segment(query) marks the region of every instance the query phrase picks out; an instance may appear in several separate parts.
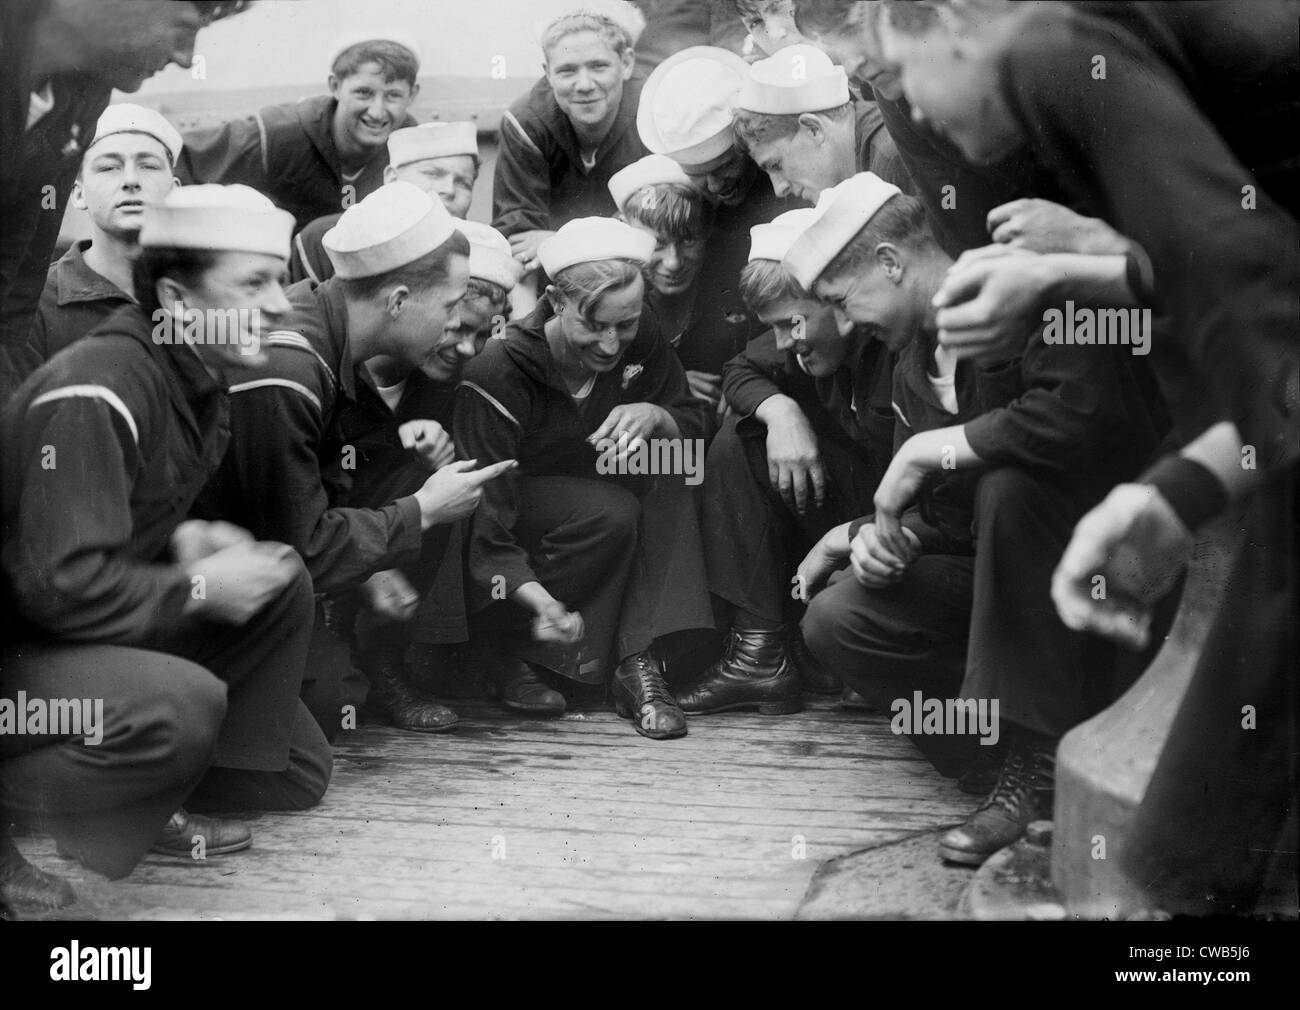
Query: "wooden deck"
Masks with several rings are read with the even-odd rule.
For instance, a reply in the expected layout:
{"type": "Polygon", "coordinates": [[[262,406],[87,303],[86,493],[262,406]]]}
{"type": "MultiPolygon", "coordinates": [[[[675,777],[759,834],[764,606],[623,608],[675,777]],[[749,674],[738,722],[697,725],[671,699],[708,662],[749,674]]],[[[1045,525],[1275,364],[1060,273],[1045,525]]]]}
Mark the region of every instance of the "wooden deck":
{"type": "Polygon", "coordinates": [[[463,722],[454,733],[430,737],[366,725],[347,735],[337,745],[334,780],[322,804],[308,813],[255,815],[253,849],[199,863],[150,855],[125,881],[109,882],[56,855],[48,837],[19,838],[20,847],[35,863],[71,879],[80,900],[57,917],[81,919],[622,918],[775,919],[796,917],[818,866],[838,857],[904,840],[961,820],[974,804],[933,770],[906,739],[893,736],[883,715],[841,711],[829,700],[817,700],[801,715],[772,718],[739,712],[692,720],[687,738],[662,743],[643,739],[610,711],[572,712],[559,720],[524,720],[485,704],[456,703],[463,722]]]}

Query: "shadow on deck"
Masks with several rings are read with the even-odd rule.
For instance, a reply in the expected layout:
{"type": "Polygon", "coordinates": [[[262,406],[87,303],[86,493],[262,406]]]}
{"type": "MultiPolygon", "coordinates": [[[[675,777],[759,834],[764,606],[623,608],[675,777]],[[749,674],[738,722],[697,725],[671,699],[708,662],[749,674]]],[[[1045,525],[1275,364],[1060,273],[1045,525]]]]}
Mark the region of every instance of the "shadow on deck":
{"type": "Polygon", "coordinates": [[[963,818],[976,803],[939,775],[905,738],[894,737],[883,714],[843,711],[821,698],[800,715],[774,718],[742,713],[692,719],[687,738],[666,742],[646,741],[610,711],[578,711],[558,720],[521,719],[491,705],[456,703],[463,722],[454,733],[432,737],[365,725],[339,739],[333,783],[323,802],[311,812],[253,815],[254,847],[243,853],[196,862],[151,855],[126,879],[111,883],[56,855],[48,837],[17,839],[28,859],[71,880],[80,898],[59,919],[732,918],[951,917],[969,873],[938,864],[932,835],[963,818]]]}

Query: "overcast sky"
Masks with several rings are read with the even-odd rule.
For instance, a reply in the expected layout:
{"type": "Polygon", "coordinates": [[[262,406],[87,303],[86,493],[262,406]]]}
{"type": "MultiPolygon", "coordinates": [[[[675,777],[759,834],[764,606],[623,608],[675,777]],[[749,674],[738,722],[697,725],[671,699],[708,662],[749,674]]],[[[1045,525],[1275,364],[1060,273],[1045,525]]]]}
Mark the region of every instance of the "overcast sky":
{"type": "Polygon", "coordinates": [[[328,73],[327,61],[333,42],[346,33],[398,27],[410,33],[422,49],[422,74],[463,76],[490,75],[498,55],[506,77],[534,78],[540,71],[540,51],[537,41],[542,27],[553,17],[580,7],[606,10],[631,7],[620,0],[260,0],[247,12],[201,31],[196,52],[204,57],[206,80],[195,79],[192,72],[172,66],[148,81],[137,94],[142,98],[156,92],[222,87],[296,84],[323,81],[328,73]]]}

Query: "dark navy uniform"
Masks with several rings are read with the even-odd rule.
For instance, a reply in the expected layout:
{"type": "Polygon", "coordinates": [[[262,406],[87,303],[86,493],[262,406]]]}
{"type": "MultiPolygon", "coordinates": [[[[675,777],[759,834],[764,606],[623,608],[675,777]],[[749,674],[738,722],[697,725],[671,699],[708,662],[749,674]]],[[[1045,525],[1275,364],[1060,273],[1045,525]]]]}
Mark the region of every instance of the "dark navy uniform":
{"type": "Polygon", "coordinates": [[[591,216],[608,217],[618,212],[607,185],[611,176],[649,153],[639,138],[635,123],[642,82],[636,79],[625,81],[617,118],[595,154],[595,165],[589,171],[583,164],[576,135],[569,120],[556,101],[551,86],[544,77],[509,108],[501,123],[499,151],[494,173],[492,226],[508,238],[518,233],[533,230],[556,230],[572,219],[591,216]]]}
{"type": "Polygon", "coordinates": [[[116,312],[100,329],[36,372],[8,403],[3,420],[4,589],[11,611],[0,686],[5,697],[103,698],[105,721],[103,743],[91,746],[78,737],[0,735],[0,804],[6,814],[46,829],[89,866],[115,877],[129,872],[177,807],[294,809],[312,806],[324,792],[332,769],[329,747],[298,700],[312,622],[312,594],[305,570],[264,610],[243,626],[233,627],[182,614],[192,588],[185,571],[168,561],[170,538],[220,459],[228,439],[228,400],[188,347],[155,345],[149,322],[139,309],[130,305],[116,312]]]}
{"type": "Polygon", "coordinates": [[[42,363],[90,332],[122,306],[135,303],[135,298],[85,264],[84,255],[90,244],[88,239],[73,244],[60,259],[50,266],[31,334],[30,343],[42,363]]]}
{"type": "Polygon", "coordinates": [[[723,369],[723,390],[737,417],[728,420],[710,447],[704,487],[705,548],[711,592],[736,607],[770,621],[781,621],[791,600],[790,576],[813,543],[832,527],[865,512],[890,458],[894,424],[889,392],[894,359],[881,344],[866,338],[856,367],[846,366],[833,376],[817,381],[802,370],[793,352],[780,352],[770,331],[754,341],[723,369]],[[827,476],[827,501],[820,510],[813,503],[804,517],[789,508],[769,482],[766,447],[767,426],[752,416],[762,402],[776,393],[794,398],[814,429],[827,476]]]}
{"type": "MultiPolygon", "coordinates": [[[[295,232],[319,217],[338,212],[358,202],[380,186],[389,160],[386,146],[377,148],[358,176],[345,180],[333,135],[333,120],[338,101],[326,95],[267,107],[245,119],[230,121],[218,127],[188,132],[175,170],[183,183],[245,184],[262,192],[296,218],[295,232]]],[[[397,129],[418,125],[409,113],[392,128],[397,129]]]]}

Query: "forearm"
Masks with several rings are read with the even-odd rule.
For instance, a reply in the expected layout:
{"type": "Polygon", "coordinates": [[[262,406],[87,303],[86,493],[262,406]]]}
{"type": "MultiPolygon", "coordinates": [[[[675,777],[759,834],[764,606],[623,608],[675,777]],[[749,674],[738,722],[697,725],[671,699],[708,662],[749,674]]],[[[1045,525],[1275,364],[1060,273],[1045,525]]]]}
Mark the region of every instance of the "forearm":
{"type": "Polygon", "coordinates": [[[520,585],[511,595],[511,600],[540,616],[549,608],[560,604],[555,599],[540,582],[532,581],[520,585]]]}

